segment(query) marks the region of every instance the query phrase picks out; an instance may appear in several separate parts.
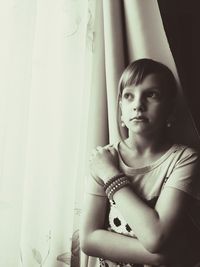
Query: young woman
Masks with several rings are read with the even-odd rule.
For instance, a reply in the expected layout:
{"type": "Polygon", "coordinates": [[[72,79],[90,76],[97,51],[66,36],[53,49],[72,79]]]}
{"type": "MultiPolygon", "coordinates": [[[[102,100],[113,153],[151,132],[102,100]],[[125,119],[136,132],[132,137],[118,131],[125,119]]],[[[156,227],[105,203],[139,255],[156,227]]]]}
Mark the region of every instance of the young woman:
{"type": "MultiPolygon", "coordinates": [[[[123,73],[120,80],[118,101],[122,127],[127,130],[128,137],[115,144],[97,148],[92,154],[90,161],[91,178],[89,179],[81,233],[81,245],[83,252],[90,256],[99,257],[99,265],[108,267],[125,266],[151,266],[192,267],[198,263],[198,249],[200,241],[200,175],[200,163],[199,156],[196,150],[186,145],[176,143],[169,134],[176,104],[177,88],[175,79],[172,73],[165,65],[150,59],[140,59],[130,64],[123,73]]],[[[180,129],[180,133],[185,129],[180,129]]]]}

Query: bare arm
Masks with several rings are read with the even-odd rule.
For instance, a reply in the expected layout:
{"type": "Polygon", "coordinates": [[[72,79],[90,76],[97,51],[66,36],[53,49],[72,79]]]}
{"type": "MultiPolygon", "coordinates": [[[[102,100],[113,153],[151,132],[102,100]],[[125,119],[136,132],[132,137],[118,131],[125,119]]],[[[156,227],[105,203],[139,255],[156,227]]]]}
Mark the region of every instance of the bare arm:
{"type": "Polygon", "coordinates": [[[85,202],[86,204],[84,210],[84,214],[82,218],[81,229],[81,245],[83,252],[91,256],[102,257],[114,261],[118,261],[136,263],[144,263],[144,261],[153,264],[158,263],[158,261],[162,259],[159,255],[155,255],[148,252],[136,239],[129,237],[110,232],[104,229],[104,225],[106,212],[107,200],[105,197],[96,196],[87,194],[85,202]]]}
{"type": "Polygon", "coordinates": [[[86,205],[84,210],[84,214],[82,219],[81,230],[81,245],[83,252],[91,256],[100,257],[114,261],[119,262],[123,262],[147,264],[157,265],[161,264],[165,264],[168,262],[179,262],[181,257],[184,262],[183,254],[180,257],[181,249],[179,254],[177,249],[175,250],[166,251],[161,253],[152,253],[145,249],[139,240],[104,230],[104,223],[106,211],[107,199],[103,197],[88,195],[86,199],[86,205]]]}
{"type": "MultiPolygon", "coordinates": [[[[191,198],[185,193],[172,187],[165,188],[161,194],[154,209],[150,207],[139,197],[135,193],[130,187],[125,187],[114,193],[114,199],[118,208],[125,219],[133,229],[138,239],[136,239],[109,232],[104,229],[105,211],[107,202],[106,197],[101,197],[89,195],[86,202],[85,215],[83,219],[82,230],[81,244],[83,251],[89,255],[103,257],[115,261],[122,261],[134,263],[144,263],[156,265],[170,262],[174,263],[188,260],[191,264],[195,257],[192,253],[193,250],[187,242],[187,236],[188,226],[184,228],[185,212],[191,203],[191,198]]],[[[113,176],[119,172],[115,164],[112,163],[112,159],[108,153],[103,150],[94,157],[95,167],[99,167],[97,176],[103,180],[113,176]]]]}
{"type": "MultiPolygon", "coordinates": [[[[153,253],[159,252],[166,248],[171,246],[176,239],[180,229],[183,225],[183,223],[186,218],[186,212],[189,208],[192,202],[192,197],[188,195],[184,192],[173,187],[164,187],[154,208],[149,207],[134,191],[131,187],[127,187],[122,188],[114,194],[114,200],[117,207],[127,222],[134,231],[138,239],[147,250],[153,253]]],[[[117,151],[111,147],[107,149],[103,148],[96,152],[91,163],[91,168],[96,176],[101,178],[100,179],[105,183],[112,177],[120,173],[118,165],[117,151]]],[[[199,161],[197,155],[194,153],[189,152],[183,156],[174,169],[170,179],[177,181],[180,177],[184,177],[185,183],[191,182],[198,177],[199,169],[199,161]]]]}
{"type": "Polygon", "coordinates": [[[177,185],[181,190],[184,182],[191,189],[194,185],[195,180],[199,179],[199,160],[196,154],[191,154],[187,153],[178,163],[174,169],[168,181],[170,181],[169,186],[165,186],[160,195],[154,208],[149,207],[130,187],[125,187],[115,193],[114,198],[117,207],[121,212],[125,219],[133,229],[138,239],[147,250],[153,253],[156,253],[172,246],[177,239],[180,234],[183,235],[190,231],[192,225],[188,225],[188,217],[187,213],[194,204],[192,196],[176,188],[177,185]],[[172,188],[170,185],[171,182],[172,188]],[[180,182],[178,182],[180,178],[180,182]]]}
{"type": "Polygon", "coordinates": [[[129,224],[131,228],[133,228],[136,235],[139,240],[147,250],[154,253],[162,251],[163,247],[171,245],[177,238],[179,231],[180,227],[182,227],[185,221],[186,211],[188,208],[190,201],[190,197],[182,191],[172,188],[165,188],[161,194],[156,204],[155,209],[150,207],[142,200],[128,187],[125,187],[115,193],[114,197],[117,207],[122,213],[124,217],[129,224]]]}

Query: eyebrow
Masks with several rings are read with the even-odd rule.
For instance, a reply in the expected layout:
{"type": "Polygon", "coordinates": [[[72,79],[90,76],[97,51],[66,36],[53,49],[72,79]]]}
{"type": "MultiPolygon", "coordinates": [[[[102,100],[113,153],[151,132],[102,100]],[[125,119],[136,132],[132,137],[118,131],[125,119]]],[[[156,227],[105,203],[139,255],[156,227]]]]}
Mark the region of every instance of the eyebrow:
{"type": "MultiPolygon", "coordinates": [[[[147,90],[156,90],[161,91],[159,90],[160,86],[154,86],[150,87],[144,88],[145,92],[147,90]]],[[[125,91],[130,91],[135,88],[132,87],[126,87],[124,88],[122,93],[125,91]]]]}

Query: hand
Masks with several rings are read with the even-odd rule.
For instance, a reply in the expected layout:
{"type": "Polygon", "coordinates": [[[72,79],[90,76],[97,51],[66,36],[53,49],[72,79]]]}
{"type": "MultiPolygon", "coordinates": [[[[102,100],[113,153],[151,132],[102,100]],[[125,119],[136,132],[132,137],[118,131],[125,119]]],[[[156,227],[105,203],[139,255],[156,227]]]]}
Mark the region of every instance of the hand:
{"type": "Polygon", "coordinates": [[[106,146],[108,147],[97,147],[93,152],[90,159],[90,170],[92,175],[98,177],[105,183],[112,177],[120,173],[120,171],[118,165],[118,154],[114,147],[110,146],[106,146]]]}

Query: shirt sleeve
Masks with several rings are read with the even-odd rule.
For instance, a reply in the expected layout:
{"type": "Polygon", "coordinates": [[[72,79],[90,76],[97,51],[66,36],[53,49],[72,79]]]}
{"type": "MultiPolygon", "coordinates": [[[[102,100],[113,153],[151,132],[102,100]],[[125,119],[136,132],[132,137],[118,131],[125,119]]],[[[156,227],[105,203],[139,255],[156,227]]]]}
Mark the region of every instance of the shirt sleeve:
{"type": "Polygon", "coordinates": [[[167,181],[164,187],[173,187],[177,189],[181,190],[188,194],[197,199],[200,199],[200,161],[199,154],[191,148],[186,148],[188,149],[185,149],[180,157],[177,161],[172,172],[167,181]]]}
{"type": "Polygon", "coordinates": [[[86,193],[99,196],[107,197],[106,195],[103,187],[104,185],[100,178],[94,177],[92,175],[88,175],[88,177],[86,183],[86,193]]]}
{"type": "MultiPolygon", "coordinates": [[[[104,190],[104,184],[100,178],[92,176],[93,175],[89,174],[86,179],[86,185],[85,192],[89,194],[100,196],[107,197],[107,196],[104,190]]],[[[116,144],[109,144],[104,147],[114,147],[117,151],[118,149],[118,144],[119,142],[114,143],[116,144]]]]}

